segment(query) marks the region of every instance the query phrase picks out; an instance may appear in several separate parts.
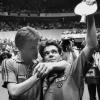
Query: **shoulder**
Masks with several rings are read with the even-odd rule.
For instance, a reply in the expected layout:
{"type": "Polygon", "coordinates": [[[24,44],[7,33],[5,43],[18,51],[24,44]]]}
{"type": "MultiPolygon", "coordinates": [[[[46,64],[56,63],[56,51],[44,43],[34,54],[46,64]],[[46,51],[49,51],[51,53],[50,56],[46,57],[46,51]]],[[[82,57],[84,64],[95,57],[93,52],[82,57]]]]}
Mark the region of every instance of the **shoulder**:
{"type": "Polygon", "coordinates": [[[16,68],[17,63],[16,60],[15,60],[12,58],[8,59],[6,59],[2,62],[2,66],[5,68],[13,70],[16,70],[17,66],[16,68]]]}
{"type": "Polygon", "coordinates": [[[9,65],[13,65],[13,63],[15,63],[14,59],[10,58],[11,59],[6,59],[6,64],[9,65]]]}

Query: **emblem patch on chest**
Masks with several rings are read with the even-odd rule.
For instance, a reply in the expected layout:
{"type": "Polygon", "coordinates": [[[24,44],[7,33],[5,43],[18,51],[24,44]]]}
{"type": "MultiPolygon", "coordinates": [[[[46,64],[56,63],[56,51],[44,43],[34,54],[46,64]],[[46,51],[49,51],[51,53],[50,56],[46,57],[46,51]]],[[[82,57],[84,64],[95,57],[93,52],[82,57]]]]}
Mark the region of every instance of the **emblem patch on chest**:
{"type": "Polygon", "coordinates": [[[26,75],[18,75],[18,78],[21,79],[26,79],[27,78],[26,75]]]}
{"type": "Polygon", "coordinates": [[[56,82],[60,82],[66,80],[67,79],[66,75],[65,75],[61,77],[56,79],[56,82]]]}

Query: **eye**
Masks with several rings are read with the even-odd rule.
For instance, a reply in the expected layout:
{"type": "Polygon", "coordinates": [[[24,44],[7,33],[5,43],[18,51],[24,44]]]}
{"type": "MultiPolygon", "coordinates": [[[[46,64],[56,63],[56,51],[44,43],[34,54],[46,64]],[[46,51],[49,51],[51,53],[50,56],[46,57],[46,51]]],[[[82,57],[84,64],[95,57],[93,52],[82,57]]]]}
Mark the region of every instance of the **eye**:
{"type": "Polygon", "coordinates": [[[52,50],[52,53],[57,53],[57,51],[56,50],[52,50]]]}
{"type": "Polygon", "coordinates": [[[49,52],[44,52],[45,55],[49,55],[49,52]]]}

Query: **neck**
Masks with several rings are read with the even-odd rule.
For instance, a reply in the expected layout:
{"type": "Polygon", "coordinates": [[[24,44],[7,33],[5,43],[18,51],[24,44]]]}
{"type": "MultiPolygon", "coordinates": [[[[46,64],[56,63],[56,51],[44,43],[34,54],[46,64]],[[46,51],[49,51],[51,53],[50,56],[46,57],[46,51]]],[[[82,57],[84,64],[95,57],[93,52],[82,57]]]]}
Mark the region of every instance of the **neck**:
{"type": "Polygon", "coordinates": [[[32,59],[27,59],[27,57],[23,54],[21,52],[21,58],[26,65],[30,65],[32,63],[32,59]]]}

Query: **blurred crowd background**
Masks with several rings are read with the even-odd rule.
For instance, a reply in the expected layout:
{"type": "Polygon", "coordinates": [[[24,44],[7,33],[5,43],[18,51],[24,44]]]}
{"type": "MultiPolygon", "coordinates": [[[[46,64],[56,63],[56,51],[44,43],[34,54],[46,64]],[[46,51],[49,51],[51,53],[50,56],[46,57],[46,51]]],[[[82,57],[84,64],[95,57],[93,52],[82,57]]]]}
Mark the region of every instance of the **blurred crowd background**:
{"type": "MultiPolygon", "coordinates": [[[[38,30],[49,30],[54,29],[54,30],[62,29],[66,30],[65,32],[61,32],[61,35],[66,36],[69,34],[85,34],[87,33],[86,26],[87,28],[86,24],[81,24],[79,23],[80,19],[80,16],[75,15],[74,12],[74,8],[81,0],[42,0],[0,0],[0,34],[3,34],[1,36],[3,36],[4,33],[2,32],[11,32],[16,31],[21,28],[25,26],[30,26],[38,30]]],[[[2,39],[2,37],[0,39],[0,63],[3,62],[1,61],[7,57],[15,56],[17,54],[18,50],[15,46],[14,41],[11,40],[11,38],[6,38],[2,39]]],[[[70,37],[68,40],[73,42],[73,46],[79,51],[84,47],[83,44],[85,42],[83,42],[85,38],[84,38],[80,36],[80,38],[75,38],[70,37]]],[[[96,14],[95,15],[97,31],[98,35],[100,32],[100,22],[99,24],[100,18],[100,1],[98,0],[97,0],[98,6],[98,10],[96,14]]],[[[41,36],[41,41],[45,41],[49,38],[44,38],[45,37],[41,36]]],[[[51,38],[52,37],[54,36],[52,34],[55,34],[55,30],[54,33],[52,30],[51,38]]],[[[57,42],[61,43],[62,40],[58,40],[56,39],[57,42]]],[[[7,33],[6,33],[8,37],[10,35],[7,33]]],[[[50,32],[49,35],[48,37],[50,36],[50,32]]]]}
{"type": "MultiPolygon", "coordinates": [[[[67,43],[67,47],[69,47],[69,51],[73,52],[73,50],[76,54],[77,57],[85,45],[85,35],[87,32],[87,25],[83,23],[80,24],[80,16],[74,14],[74,9],[77,4],[83,0],[0,0],[0,70],[1,72],[1,67],[2,61],[6,58],[10,58],[16,56],[18,53],[19,52],[15,45],[14,41],[14,37],[18,29],[19,29],[25,26],[30,26],[40,31],[40,30],[44,30],[40,32],[42,32],[41,40],[39,41],[47,41],[50,36],[51,39],[55,38],[55,41],[59,43],[59,45],[63,42],[61,41],[66,41],[67,43]],[[56,39],[60,37],[61,35],[61,39],[56,39]],[[64,29],[64,33],[63,31],[64,29]]],[[[96,12],[94,18],[95,16],[96,25],[97,29],[98,41],[100,41],[100,0],[96,0],[98,5],[98,11],[96,12]]],[[[7,97],[7,95],[5,91],[0,87],[1,90],[4,92],[0,91],[0,96],[2,98],[1,96],[6,97],[7,97]]],[[[88,92],[86,92],[83,100],[86,100],[88,92]]],[[[1,99],[4,100],[9,100],[7,99],[1,99]]]]}

